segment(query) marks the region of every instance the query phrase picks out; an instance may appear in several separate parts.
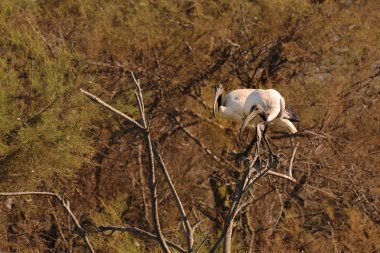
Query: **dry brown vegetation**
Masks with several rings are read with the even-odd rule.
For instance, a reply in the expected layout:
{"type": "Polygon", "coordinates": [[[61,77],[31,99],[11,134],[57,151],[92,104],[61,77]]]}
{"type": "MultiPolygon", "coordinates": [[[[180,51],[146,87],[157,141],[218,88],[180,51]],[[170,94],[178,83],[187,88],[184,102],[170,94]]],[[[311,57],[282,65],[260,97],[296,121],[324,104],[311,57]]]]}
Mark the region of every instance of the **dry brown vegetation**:
{"type": "MultiPolygon", "coordinates": [[[[65,196],[97,252],[160,252],[157,242],[128,233],[97,232],[95,226],[130,224],[153,233],[146,166],[147,160],[143,139],[136,127],[87,99],[78,89],[84,88],[141,122],[133,92],[134,88],[130,70],[140,79],[152,137],[165,162],[192,225],[202,221],[195,233],[196,248],[203,242],[200,252],[208,252],[218,236],[226,214],[225,207],[216,200],[211,185],[220,184],[224,190],[227,209],[237,180],[236,170],[227,163],[229,152],[242,150],[237,144],[238,126],[212,116],[211,109],[214,84],[223,83],[227,91],[240,87],[276,88],[300,115],[299,134],[287,139],[281,129],[270,128],[269,134],[276,151],[282,154],[282,168],[287,168],[295,146],[299,142],[292,170],[297,184],[267,174],[253,189],[253,201],[235,221],[232,252],[380,252],[380,246],[380,167],[380,3],[376,1],[324,1],[268,0],[246,1],[100,1],[96,0],[70,1],[0,1],[0,192],[51,191],[65,196]]],[[[59,201],[42,196],[0,197],[0,252],[85,252],[85,245],[73,222],[62,209],[59,201]]],[[[180,214],[162,173],[157,169],[158,204],[163,235],[169,240],[186,248],[180,214]]]]}

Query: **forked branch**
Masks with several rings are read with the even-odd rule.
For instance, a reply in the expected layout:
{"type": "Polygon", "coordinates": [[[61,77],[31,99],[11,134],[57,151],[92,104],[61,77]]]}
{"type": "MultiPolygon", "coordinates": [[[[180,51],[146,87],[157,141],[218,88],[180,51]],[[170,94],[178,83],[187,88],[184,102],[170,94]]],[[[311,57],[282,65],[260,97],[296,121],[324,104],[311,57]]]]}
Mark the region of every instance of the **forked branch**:
{"type": "Polygon", "coordinates": [[[140,131],[144,138],[148,160],[148,180],[152,210],[152,220],[156,236],[160,246],[164,253],[171,252],[170,251],[162,233],[159,219],[156,187],[157,185],[155,174],[154,157],[151,138],[149,133],[148,124],[146,120],[144,109],[143,102],[142,94],[139,81],[135,79],[135,78],[132,72],[132,76],[135,82],[136,87],[137,91],[135,93],[141,118],[142,120],[142,125],[136,121],[132,118],[116,109],[110,105],[106,103],[94,95],[82,89],[81,88],[81,92],[88,96],[93,100],[102,105],[111,111],[121,116],[131,123],[135,125],[140,131]]]}
{"type": "Polygon", "coordinates": [[[94,95],[86,91],[81,89],[82,92],[96,102],[102,105],[116,114],[121,116],[136,126],[144,137],[148,159],[148,179],[151,198],[153,224],[155,231],[155,237],[159,243],[161,248],[165,252],[170,252],[167,243],[162,234],[159,220],[157,199],[156,192],[156,186],[157,184],[155,174],[155,159],[163,173],[165,178],[174,197],[182,217],[182,220],[184,224],[187,242],[188,252],[192,252],[194,243],[193,229],[191,227],[181,201],[175,189],[169,174],[163,160],[158,151],[151,138],[149,129],[150,125],[146,118],[142,92],[139,79],[138,81],[132,71],[131,74],[136,88],[135,95],[142,122],[142,124],[138,123],[137,121],[106,103],[94,95]]]}
{"type": "Polygon", "coordinates": [[[261,178],[269,171],[270,167],[266,166],[263,169],[257,152],[254,158],[251,162],[246,168],[245,172],[239,184],[229,211],[225,219],[224,225],[221,233],[217,240],[209,252],[214,253],[222,241],[225,240],[224,247],[224,252],[229,253],[231,252],[231,245],[232,229],[235,218],[241,209],[241,203],[244,195],[250,188],[254,184],[261,178]]]}

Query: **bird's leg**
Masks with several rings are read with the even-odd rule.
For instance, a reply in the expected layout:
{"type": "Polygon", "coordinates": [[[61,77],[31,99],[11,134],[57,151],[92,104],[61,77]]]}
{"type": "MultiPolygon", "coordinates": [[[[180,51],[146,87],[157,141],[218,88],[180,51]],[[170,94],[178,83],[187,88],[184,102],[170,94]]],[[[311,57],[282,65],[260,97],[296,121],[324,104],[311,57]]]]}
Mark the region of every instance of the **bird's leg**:
{"type": "MultiPolygon", "coordinates": [[[[260,146],[262,135],[260,128],[260,125],[257,125],[256,128],[256,154],[259,155],[260,147],[260,146]]],[[[265,128],[264,129],[265,131],[265,128]]]]}
{"type": "Polygon", "coordinates": [[[261,133],[259,128],[257,125],[256,130],[256,135],[251,141],[244,151],[239,153],[234,154],[235,160],[235,161],[238,165],[243,159],[248,157],[252,150],[255,145],[256,147],[256,152],[259,152],[259,146],[261,137],[261,133]]]}
{"type": "Polygon", "coordinates": [[[272,149],[270,145],[269,140],[266,134],[266,133],[268,126],[269,125],[265,125],[263,132],[264,139],[269,151],[270,159],[271,160],[273,161],[276,157],[277,159],[277,155],[273,153],[272,149]]]}
{"type": "Polygon", "coordinates": [[[268,138],[266,134],[268,126],[269,125],[265,125],[263,132],[264,139],[266,143],[270,153],[270,155],[273,155],[273,153],[270,145],[269,142],[268,138]]]}

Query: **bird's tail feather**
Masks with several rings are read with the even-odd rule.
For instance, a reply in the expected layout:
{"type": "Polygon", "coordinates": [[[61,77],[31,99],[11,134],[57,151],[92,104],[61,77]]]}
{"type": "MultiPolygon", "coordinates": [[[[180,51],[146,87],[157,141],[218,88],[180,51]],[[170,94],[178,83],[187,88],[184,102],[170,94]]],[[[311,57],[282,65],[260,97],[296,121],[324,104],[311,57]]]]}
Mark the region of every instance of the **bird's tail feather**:
{"type": "Polygon", "coordinates": [[[286,128],[292,133],[293,133],[293,134],[297,132],[297,129],[296,128],[290,120],[285,119],[281,119],[280,121],[279,119],[279,123],[286,128]]]}
{"type": "Polygon", "coordinates": [[[287,119],[291,121],[292,122],[299,122],[299,117],[295,112],[290,106],[286,104],[285,107],[285,111],[287,115],[287,119]]]}

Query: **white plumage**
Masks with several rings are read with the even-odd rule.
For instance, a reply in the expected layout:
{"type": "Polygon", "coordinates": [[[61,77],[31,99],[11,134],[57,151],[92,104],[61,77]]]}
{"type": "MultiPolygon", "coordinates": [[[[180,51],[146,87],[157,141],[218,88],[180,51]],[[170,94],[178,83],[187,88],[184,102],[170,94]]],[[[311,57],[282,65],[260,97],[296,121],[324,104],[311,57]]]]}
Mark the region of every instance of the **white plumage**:
{"type": "Polygon", "coordinates": [[[214,116],[216,111],[224,118],[240,123],[241,123],[245,116],[244,111],[244,106],[247,98],[251,92],[256,89],[240,89],[234,90],[229,93],[225,96],[224,95],[225,92],[223,86],[220,84],[216,86],[215,93],[213,108],[213,112],[214,116]]]}
{"type": "Polygon", "coordinates": [[[276,124],[286,128],[289,132],[293,133],[297,133],[297,130],[291,121],[298,122],[298,117],[290,108],[285,105],[285,101],[279,92],[273,89],[269,89],[265,90],[261,89],[257,89],[252,92],[248,96],[244,105],[244,112],[245,118],[241,125],[241,134],[247,125],[253,120],[254,124],[263,123],[267,125],[270,124],[276,124]]]}
{"type": "Polygon", "coordinates": [[[269,149],[271,155],[273,154],[269,144],[269,142],[265,134],[269,124],[276,124],[286,128],[292,133],[296,133],[297,130],[291,121],[295,122],[299,121],[298,117],[290,107],[285,105],[285,101],[279,92],[273,89],[239,89],[231,91],[227,96],[224,96],[225,92],[223,86],[220,84],[215,87],[215,94],[213,106],[213,113],[215,117],[216,111],[224,118],[241,123],[240,132],[240,137],[247,126],[256,127],[256,139],[253,140],[242,154],[246,156],[261,135],[261,129],[263,132],[264,138],[269,149]]]}
{"type": "Polygon", "coordinates": [[[297,130],[291,121],[298,122],[298,117],[289,107],[285,105],[285,101],[279,92],[273,89],[240,89],[234,90],[224,96],[225,92],[223,86],[220,84],[216,86],[213,108],[214,116],[216,111],[224,118],[241,123],[241,133],[247,125],[254,127],[261,123],[267,124],[276,124],[286,128],[292,133],[298,132],[297,130]]]}

